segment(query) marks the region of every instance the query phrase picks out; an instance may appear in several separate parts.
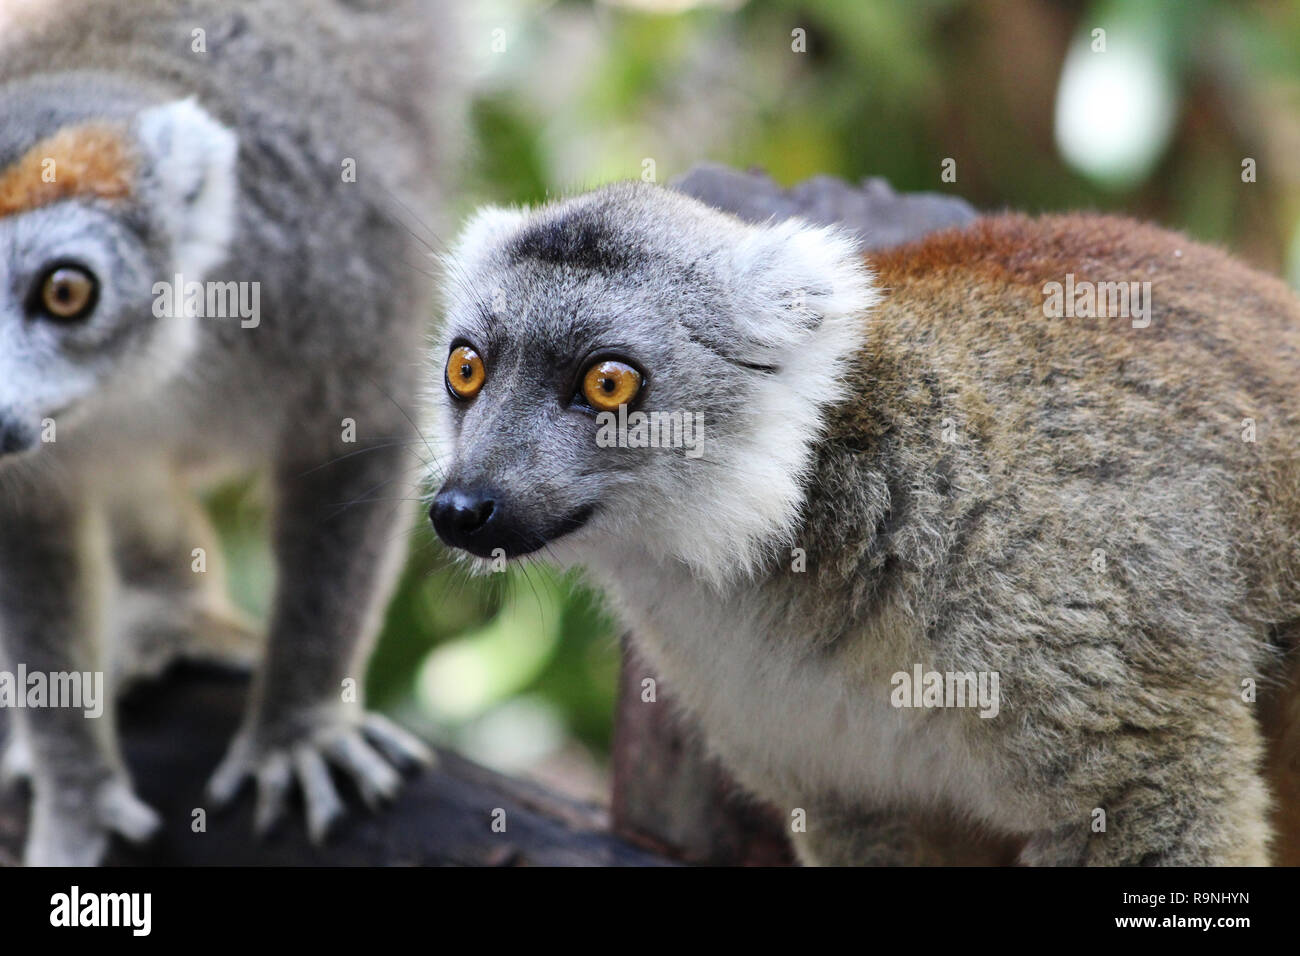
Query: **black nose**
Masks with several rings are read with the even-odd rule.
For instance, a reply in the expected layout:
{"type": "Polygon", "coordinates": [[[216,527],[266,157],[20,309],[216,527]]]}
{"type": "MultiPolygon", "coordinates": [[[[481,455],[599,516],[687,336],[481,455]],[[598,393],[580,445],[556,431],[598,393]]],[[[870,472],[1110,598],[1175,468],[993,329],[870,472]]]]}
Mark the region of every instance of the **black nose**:
{"type": "Polygon", "coordinates": [[[490,493],[482,490],[471,490],[444,487],[436,496],[430,509],[430,518],[439,537],[450,546],[466,548],[470,538],[487,524],[496,509],[496,504],[490,493]]]}

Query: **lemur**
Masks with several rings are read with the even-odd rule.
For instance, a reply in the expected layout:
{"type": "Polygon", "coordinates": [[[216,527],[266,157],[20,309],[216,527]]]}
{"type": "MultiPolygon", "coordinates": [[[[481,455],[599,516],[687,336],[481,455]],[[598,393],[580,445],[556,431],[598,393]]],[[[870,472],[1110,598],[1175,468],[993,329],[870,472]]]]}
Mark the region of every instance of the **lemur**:
{"type": "Polygon", "coordinates": [[[792,220],[750,225],[661,186],[616,184],[534,209],[485,209],[471,219],[449,258],[444,331],[433,359],[439,399],[431,520],[440,538],[486,568],[502,557],[584,566],[631,630],[651,676],[682,705],[744,787],[787,813],[799,857],[809,864],[890,864],[942,858],[913,822],[941,816],[1017,841],[1024,864],[1262,864],[1270,857],[1270,808],[1260,704],[1271,691],[1288,708],[1287,661],[1300,635],[1300,305],[1285,285],[1183,235],[1104,215],[996,215],[868,257],[838,230],[792,220]],[[697,421],[698,447],[628,434],[658,422],[697,421]],[[1132,282],[1150,293],[1130,317],[1110,290],[1132,282]]]}
{"type": "MultiPolygon", "coordinates": [[[[241,472],[266,474],[273,495],[276,582],[265,643],[244,724],[208,787],[215,804],[229,802],[249,777],[257,781],[256,827],[264,831],[281,819],[292,787],[302,788],[309,834],[319,840],[346,811],[329,769],[343,770],[372,805],[397,791],[405,764],[429,759],[420,741],[362,706],[353,694],[402,558],[403,514],[376,491],[411,459],[407,444],[431,295],[416,223],[437,212],[439,41],[444,31],[443,4],[413,0],[66,0],[31,5],[8,0],[0,10],[0,419],[0,628],[4,668],[48,675],[104,671],[117,687],[133,670],[122,661],[156,668],[163,648],[246,650],[251,631],[225,597],[219,546],[194,493],[195,481],[241,472]],[[232,315],[212,288],[258,307],[232,315]]],[[[9,776],[30,775],[33,800],[24,859],[30,864],[92,864],[102,859],[112,833],[143,841],[158,828],[158,815],[135,796],[109,717],[87,720],[78,708],[20,708],[4,765],[9,776]]]]}

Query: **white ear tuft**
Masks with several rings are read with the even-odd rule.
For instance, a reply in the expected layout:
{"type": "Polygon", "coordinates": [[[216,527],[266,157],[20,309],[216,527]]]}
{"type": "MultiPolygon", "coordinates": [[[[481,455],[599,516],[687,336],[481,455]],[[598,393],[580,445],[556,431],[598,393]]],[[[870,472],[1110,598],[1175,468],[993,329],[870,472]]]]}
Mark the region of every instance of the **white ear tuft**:
{"type": "Polygon", "coordinates": [[[751,229],[731,247],[735,319],[741,340],[749,345],[747,358],[772,369],[755,377],[745,412],[751,425],[718,465],[729,473],[716,475],[677,524],[685,531],[676,538],[676,554],[701,577],[723,588],[729,579],[761,567],[777,547],[789,543],[804,499],[805,482],[814,459],[814,443],[823,430],[829,407],[846,397],[846,370],[867,339],[868,315],[880,294],[853,236],[834,228],[812,226],[796,220],[751,229]]]}
{"type": "Polygon", "coordinates": [[[795,219],[753,229],[733,247],[732,255],[737,284],[739,331],[761,349],[787,349],[814,335],[824,338],[831,331],[826,324],[864,314],[875,302],[878,295],[860,249],[851,235],[834,227],[820,227],[795,219]]]}
{"type": "Polygon", "coordinates": [[[175,268],[189,281],[199,281],[228,255],[235,228],[238,141],[234,132],[219,123],[191,97],[143,110],[137,118],[134,131],[147,157],[159,208],[172,238],[175,268]]]}

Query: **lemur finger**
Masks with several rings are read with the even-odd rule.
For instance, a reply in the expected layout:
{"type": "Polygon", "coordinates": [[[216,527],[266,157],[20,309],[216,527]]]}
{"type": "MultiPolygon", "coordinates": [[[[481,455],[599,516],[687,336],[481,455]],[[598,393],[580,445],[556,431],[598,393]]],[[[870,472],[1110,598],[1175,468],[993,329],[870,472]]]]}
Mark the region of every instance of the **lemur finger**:
{"type": "Polygon", "coordinates": [[[356,784],[365,803],[373,810],[394,796],[401,787],[401,777],[361,736],[359,732],[349,732],[338,737],[327,745],[325,752],[331,761],[346,771],[356,784]]]}
{"type": "Polygon", "coordinates": [[[309,746],[303,746],[296,749],[294,756],[295,769],[304,800],[308,834],[313,844],[319,845],[324,842],[333,828],[346,814],[346,808],[338,793],[325,761],[315,749],[309,746]]]}
{"type": "Polygon", "coordinates": [[[162,821],[156,812],[136,796],[124,781],[112,781],[104,787],[97,801],[97,819],[101,825],[134,843],[142,843],[152,838],[161,829],[162,821]]]}
{"type": "Polygon", "coordinates": [[[363,731],[367,739],[379,749],[389,761],[405,770],[436,765],[436,757],[428,746],[418,738],[382,715],[370,712],[364,718],[363,731]]]}
{"type": "Polygon", "coordinates": [[[292,767],[286,754],[277,752],[269,756],[257,771],[257,797],[254,818],[254,829],[259,837],[268,835],[284,815],[293,781],[292,767]]]}
{"type": "Polygon", "coordinates": [[[219,809],[231,803],[241,790],[251,771],[246,748],[243,744],[237,741],[213,774],[207,785],[207,795],[219,809]]]}

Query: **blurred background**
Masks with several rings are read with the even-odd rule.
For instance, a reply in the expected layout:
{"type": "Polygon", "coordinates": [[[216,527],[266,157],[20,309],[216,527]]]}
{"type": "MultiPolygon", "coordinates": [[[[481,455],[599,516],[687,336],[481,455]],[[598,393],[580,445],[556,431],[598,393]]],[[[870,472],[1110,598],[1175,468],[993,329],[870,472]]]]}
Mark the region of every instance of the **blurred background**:
{"type": "MultiPolygon", "coordinates": [[[[1300,0],[1117,0],[1108,3],[1055,0],[714,0],[548,1],[476,0],[466,34],[470,90],[468,144],[448,221],[456,224],[479,203],[532,203],[613,180],[644,177],[667,183],[701,160],[764,169],[785,186],[823,172],[852,180],[879,174],[900,190],[957,194],[984,210],[1112,209],[1184,230],[1300,287],[1300,0]]],[[[473,580],[454,565],[423,523],[410,534],[411,557],[367,679],[371,703],[481,762],[507,772],[532,776],[581,797],[604,801],[619,655],[618,630],[581,582],[535,567],[473,580]]],[[[241,604],[264,613],[273,571],[260,531],[263,514],[253,488],[221,491],[211,502],[230,547],[233,582],[241,604]]],[[[420,495],[415,467],[403,496],[420,495]]]]}

